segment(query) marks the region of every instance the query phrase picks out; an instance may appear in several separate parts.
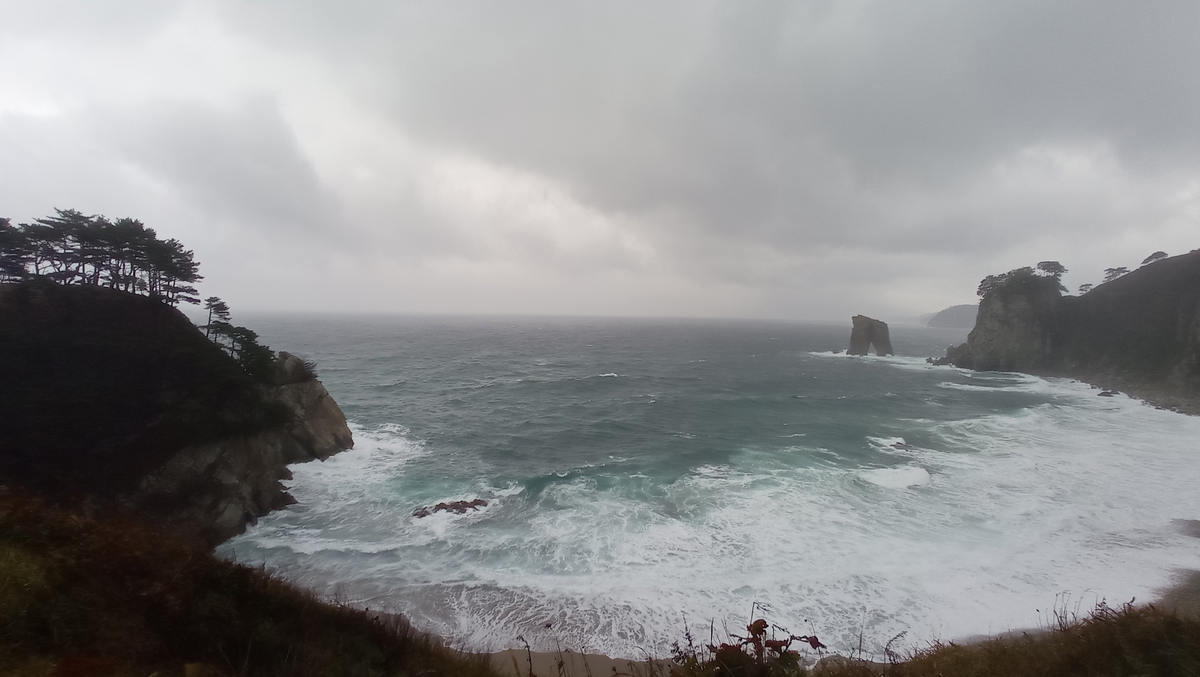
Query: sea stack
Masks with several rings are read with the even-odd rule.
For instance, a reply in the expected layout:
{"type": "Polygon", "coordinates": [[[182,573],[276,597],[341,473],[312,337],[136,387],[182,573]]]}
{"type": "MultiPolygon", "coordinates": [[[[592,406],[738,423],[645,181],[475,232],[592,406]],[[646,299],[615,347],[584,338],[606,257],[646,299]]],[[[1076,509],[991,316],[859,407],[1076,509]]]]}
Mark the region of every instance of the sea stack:
{"type": "Polygon", "coordinates": [[[850,346],[847,353],[851,355],[867,355],[870,347],[874,346],[877,355],[882,356],[894,354],[890,339],[888,326],[885,322],[861,315],[852,316],[853,325],[850,340],[850,346]]]}

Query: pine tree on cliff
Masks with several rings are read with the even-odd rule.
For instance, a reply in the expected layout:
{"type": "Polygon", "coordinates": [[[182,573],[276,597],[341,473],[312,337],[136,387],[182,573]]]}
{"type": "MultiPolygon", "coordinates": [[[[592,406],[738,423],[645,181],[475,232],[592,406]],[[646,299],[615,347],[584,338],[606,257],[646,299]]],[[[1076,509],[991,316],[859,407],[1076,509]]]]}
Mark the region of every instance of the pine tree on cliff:
{"type": "Polygon", "coordinates": [[[1036,267],[1040,274],[1047,277],[1052,277],[1059,281],[1068,270],[1060,263],[1056,261],[1043,261],[1038,263],[1036,267]]]}
{"type": "Polygon", "coordinates": [[[160,240],[154,231],[135,219],[125,218],[112,222],[100,215],[87,216],[76,210],[55,210],[56,214],[13,228],[6,218],[0,230],[0,276],[6,279],[22,279],[29,276],[44,277],[63,284],[91,284],[150,296],[174,305],[183,302],[196,304],[200,302],[193,284],[202,279],[193,252],[174,239],[160,240]]]}
{"type": "Polygon", "coordinates": [[[1035,268],[1027,266],[1011,270],[1006,273],[986,276],[980,283],[977,292],[981,299],[986,299],[998,293],[1026,293],[1039,290],[1046,291],[1051,288],[1057,292],[1067,291],[1060,281],[1067,268],[1054,261],[1043,261],[1035,268]]]}
{"type": "Polygon", "coordinates": [[[1109,268],[1105,269],[1104,281],[1105,283],[1110,282],[1129,272],[1127,267],[1120,267],[1116,268],[1109,268]]]}
{"type": "Polygon", "coordinates": [[[1164,259],[1168,257],[1167,253],[1163,251],[1156,251],[1143,260],[1141,264],[1139,264],[1143,266],[1148,264],[1154,262],[1164,259]]]}
{"type": "Polygon", "coordinates": [[[212,296],[205,299],[205,310],[208,312],[207,323],[204,327],[206,337],[210,337],[212,331],[216,325],[214,322],[214,317],[217,323],[228,325],[231,315],[228,305],[218,297],[212,296]]]}
{"type": "Polygon", "coordinates": [[[11,225],[10,219],[0,217],[0,280],[21,280],[27,276],[27,269],[31,255],[28,240],[22,231],[11,225]]]}

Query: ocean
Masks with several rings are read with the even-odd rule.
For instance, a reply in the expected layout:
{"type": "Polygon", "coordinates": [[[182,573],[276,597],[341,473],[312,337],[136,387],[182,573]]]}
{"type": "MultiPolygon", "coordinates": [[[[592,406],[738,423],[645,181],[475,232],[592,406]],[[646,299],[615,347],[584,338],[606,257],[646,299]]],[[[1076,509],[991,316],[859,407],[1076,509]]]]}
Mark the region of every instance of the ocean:
{"type": "Polygon", "coordinates": [[[966,332],[893,325],[894,357],[846,357],[850,326],[777,322],[615,319],[304,316],[266,315],[244,319],[270,346],[316,360],[321,379],[351,422],[357,446],[327,461],[294,466],[290,490],[300,503],[268,516],[217,551],[226,558],[261,566],[327,597],[362,607],[399,612],[459,647],[492,651],[528,643],[536,650],[563,648],[634,658],[665,654],[687,627],[701,642],[743,629],[752,613],[799,634],[816,634],[833,650],[877,655],[899,633],[895,649],[1048,624],[1056,613],[1085,613],[1096,602],[1149,601],[1185,569],[1200,569],[1200,542],[1184,533],[1183,520],[1200,519],[1200,419],[1155,409],[1125,397],[1101,398],[1088,384],[1009,373],[976,373],[925,363],[966,332]],[[412,515],[424,505],[479,498],[488,505],[464,514],[412,515]]]}

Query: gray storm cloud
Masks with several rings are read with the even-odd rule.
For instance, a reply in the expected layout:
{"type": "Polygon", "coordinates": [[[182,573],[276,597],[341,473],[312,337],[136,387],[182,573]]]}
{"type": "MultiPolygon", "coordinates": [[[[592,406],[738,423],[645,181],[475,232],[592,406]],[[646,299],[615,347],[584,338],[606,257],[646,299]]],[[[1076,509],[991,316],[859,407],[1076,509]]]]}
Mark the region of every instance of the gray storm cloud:
{"type": "Polygon", "coordinates": [[[138,216],[195,246],[209,278],[234,302],[259,308],[839,318],[854,312],[912,315],[969,300],[981,276],[1053,257],[1073,269],[1067,283],[1095,282],[1105,266],[1132,265],[1157,248],[1177,254],[1200,244],[1200,90],[1190,84],[1200,65],[1200,5],[1190,2],[863,2],[492,3],[286,2],[48,4],[0,10],[0,209],[20,221],[61,206],[138,216]]]}

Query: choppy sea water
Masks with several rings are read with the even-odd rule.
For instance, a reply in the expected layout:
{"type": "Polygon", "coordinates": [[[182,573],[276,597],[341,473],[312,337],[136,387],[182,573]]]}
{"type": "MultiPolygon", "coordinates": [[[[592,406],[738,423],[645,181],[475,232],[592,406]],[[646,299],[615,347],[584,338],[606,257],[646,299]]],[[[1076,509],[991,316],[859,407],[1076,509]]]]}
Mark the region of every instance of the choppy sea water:
{"type": "Polygon", "coordinates": [[[486,650],[516,646],[521,635],[537,649],[564,647],[628,657],[665,653],[687,624],[699,638],[744,625],[754,603],[768,604],[768,618],[800,635],[815,632],[836,651],[862,646],[871,654],[903,630],[905,646],[1039,625],[1057,608],[1151,598],[1182,568],[1200,568],[1200,542],[1183,534],[1176,520],[1200,519],[1200,419],[1160,411],[1123,397],[1103,399],[1085,384],[1006,373],[973,373],[923,362],[963,336],[957,331],[892,327],[897,357],[846,357],[849,327],[756,322],[410,317],[375,318],[264,316],[250,322],[268,344],[317,360],[322,380],[351,420],[357,447],[326,462],[295,466],[291,490],[300,503],[270,515],[219,550],[224,557],[266,566],[300,585],[356,605],[398,611],[460,646],[486,650]],[[478,512],[414,518],[415,508],[475,497],[489,502],[478,512]]]}

